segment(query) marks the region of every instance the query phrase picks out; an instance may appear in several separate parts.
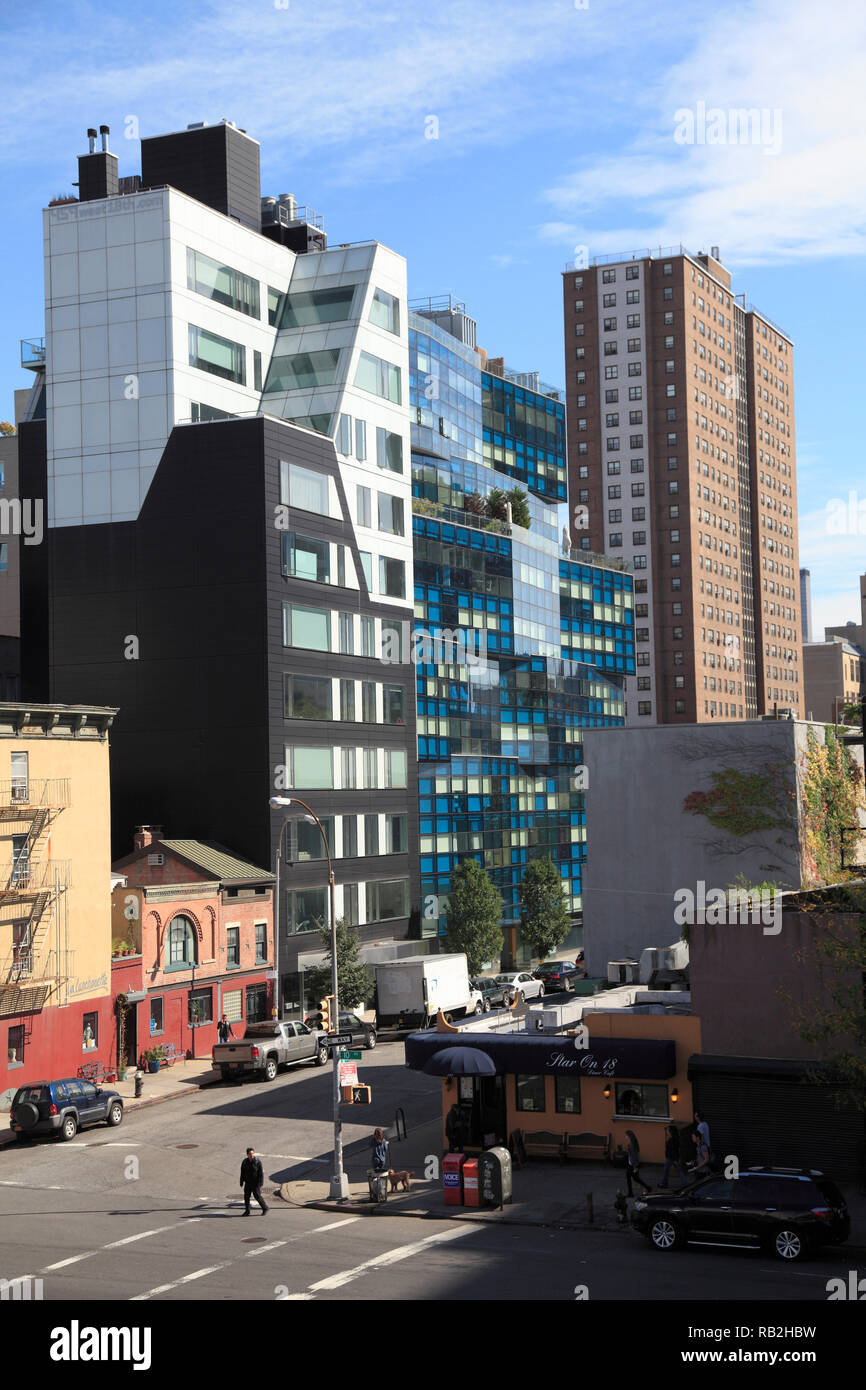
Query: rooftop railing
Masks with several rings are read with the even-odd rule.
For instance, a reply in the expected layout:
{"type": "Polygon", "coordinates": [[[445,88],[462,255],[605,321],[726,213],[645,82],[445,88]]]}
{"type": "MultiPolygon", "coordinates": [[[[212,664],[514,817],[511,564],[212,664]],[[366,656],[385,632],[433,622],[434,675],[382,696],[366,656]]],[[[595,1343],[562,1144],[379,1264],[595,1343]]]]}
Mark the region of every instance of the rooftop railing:
{"type": "Polygon", "coordinates": [[[42,338],[20,340],[20,358],[21,366],[33,370],[39,370],[45,366],[45,340],[43,336],[42,338]]]}

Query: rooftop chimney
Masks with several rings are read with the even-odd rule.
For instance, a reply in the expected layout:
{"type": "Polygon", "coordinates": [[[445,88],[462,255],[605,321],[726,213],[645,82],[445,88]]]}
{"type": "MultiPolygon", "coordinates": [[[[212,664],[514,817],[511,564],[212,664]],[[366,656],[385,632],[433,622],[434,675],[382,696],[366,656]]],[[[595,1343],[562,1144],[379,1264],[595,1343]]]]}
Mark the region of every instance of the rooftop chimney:
{"type": "Polygon", "coordinates": [[[78,157],[79,173],[79,198],[81,202],[107,198],[118,194],[118,161],[116,156],[108,151],[109,126],[101,125],[100,130],[102,137],[102,150],[96,150],[96,128],[88,128],[89,153],[78,157]]]}
{"type": "Polygon", "coordinates": [[[163,839],[163,827],[155,825],[143,825],[136,828],[134,836],[134,849],[137,850],[143,849],[155,842],[163,839]]]}

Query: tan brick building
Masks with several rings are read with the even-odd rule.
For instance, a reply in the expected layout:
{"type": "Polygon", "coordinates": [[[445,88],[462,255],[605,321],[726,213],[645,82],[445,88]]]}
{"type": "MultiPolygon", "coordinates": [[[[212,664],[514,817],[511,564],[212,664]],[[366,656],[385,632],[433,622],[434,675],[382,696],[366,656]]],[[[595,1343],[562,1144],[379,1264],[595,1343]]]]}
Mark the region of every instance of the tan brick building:
{"type": "Polygon", "coordinates": [[[678,248],[654,256],[611,258],[588,267],[569,267],[563,276],[569,472],[573,546],[626,560],[635,575],[636,676],[627,680],[627,723],[634,724],[750,719],[783,707],[803,716],[791,340],[731,290],[731,277],[717,254],[693,256],[678,248]]]}

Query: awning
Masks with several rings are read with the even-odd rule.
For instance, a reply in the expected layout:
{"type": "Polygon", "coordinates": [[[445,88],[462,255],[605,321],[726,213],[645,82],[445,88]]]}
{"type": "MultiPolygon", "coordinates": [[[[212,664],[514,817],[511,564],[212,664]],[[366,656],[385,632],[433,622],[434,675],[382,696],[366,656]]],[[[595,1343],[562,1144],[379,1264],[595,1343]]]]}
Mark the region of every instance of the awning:
{"type": "Polygon", "coordinates": [[[543,1037],[526,1034],[499,1035],[475,1033],[461,1035],[420,1032],[409,1036],[405,1043],[407,1067],[419,1071],[432,1054],[447,1047],[467,1046],[485,1051],[496,1064],[497,1074],[568,1074],[602,1078],[665,1079],[676,1075],[676,1047],[673,1039],[590,1038],[588,1048],[575,1048],[575,1039],[558,1035],[543,1037]]]}

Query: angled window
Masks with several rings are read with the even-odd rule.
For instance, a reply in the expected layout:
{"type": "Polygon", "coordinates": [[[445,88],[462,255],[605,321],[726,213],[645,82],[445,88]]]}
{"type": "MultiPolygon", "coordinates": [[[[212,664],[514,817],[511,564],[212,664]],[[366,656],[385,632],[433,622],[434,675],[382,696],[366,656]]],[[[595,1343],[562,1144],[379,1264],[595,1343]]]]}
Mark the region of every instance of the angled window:
{"type": "Polygon", "coordinates": [[[260,315],[260,289],[258,281],[193,249],[187,248],[187,284],[188,288],[220,304],[258,319],[260,315]]]}
{"type": "Polygon", "coordinates": [[[264,394],[301,389],[306,389],[335,384],[340,354],[340,350],[335,348],[272,358],[264,389],[264,394]]]}
{"type": "Polygon", "coordinates": [[[356,285],[345,285],[337,287],[290,293],[285,297],[280,324],[281,328],[301,327],[345,320],[349,318],[356,285]]]}
{"type": "Polygon", "coordinates": [[[370,322],[382,327],[396,335],[400,334],[400,312],[399,299],[387,292],[375,288],[369,316],[370,322]]]}

